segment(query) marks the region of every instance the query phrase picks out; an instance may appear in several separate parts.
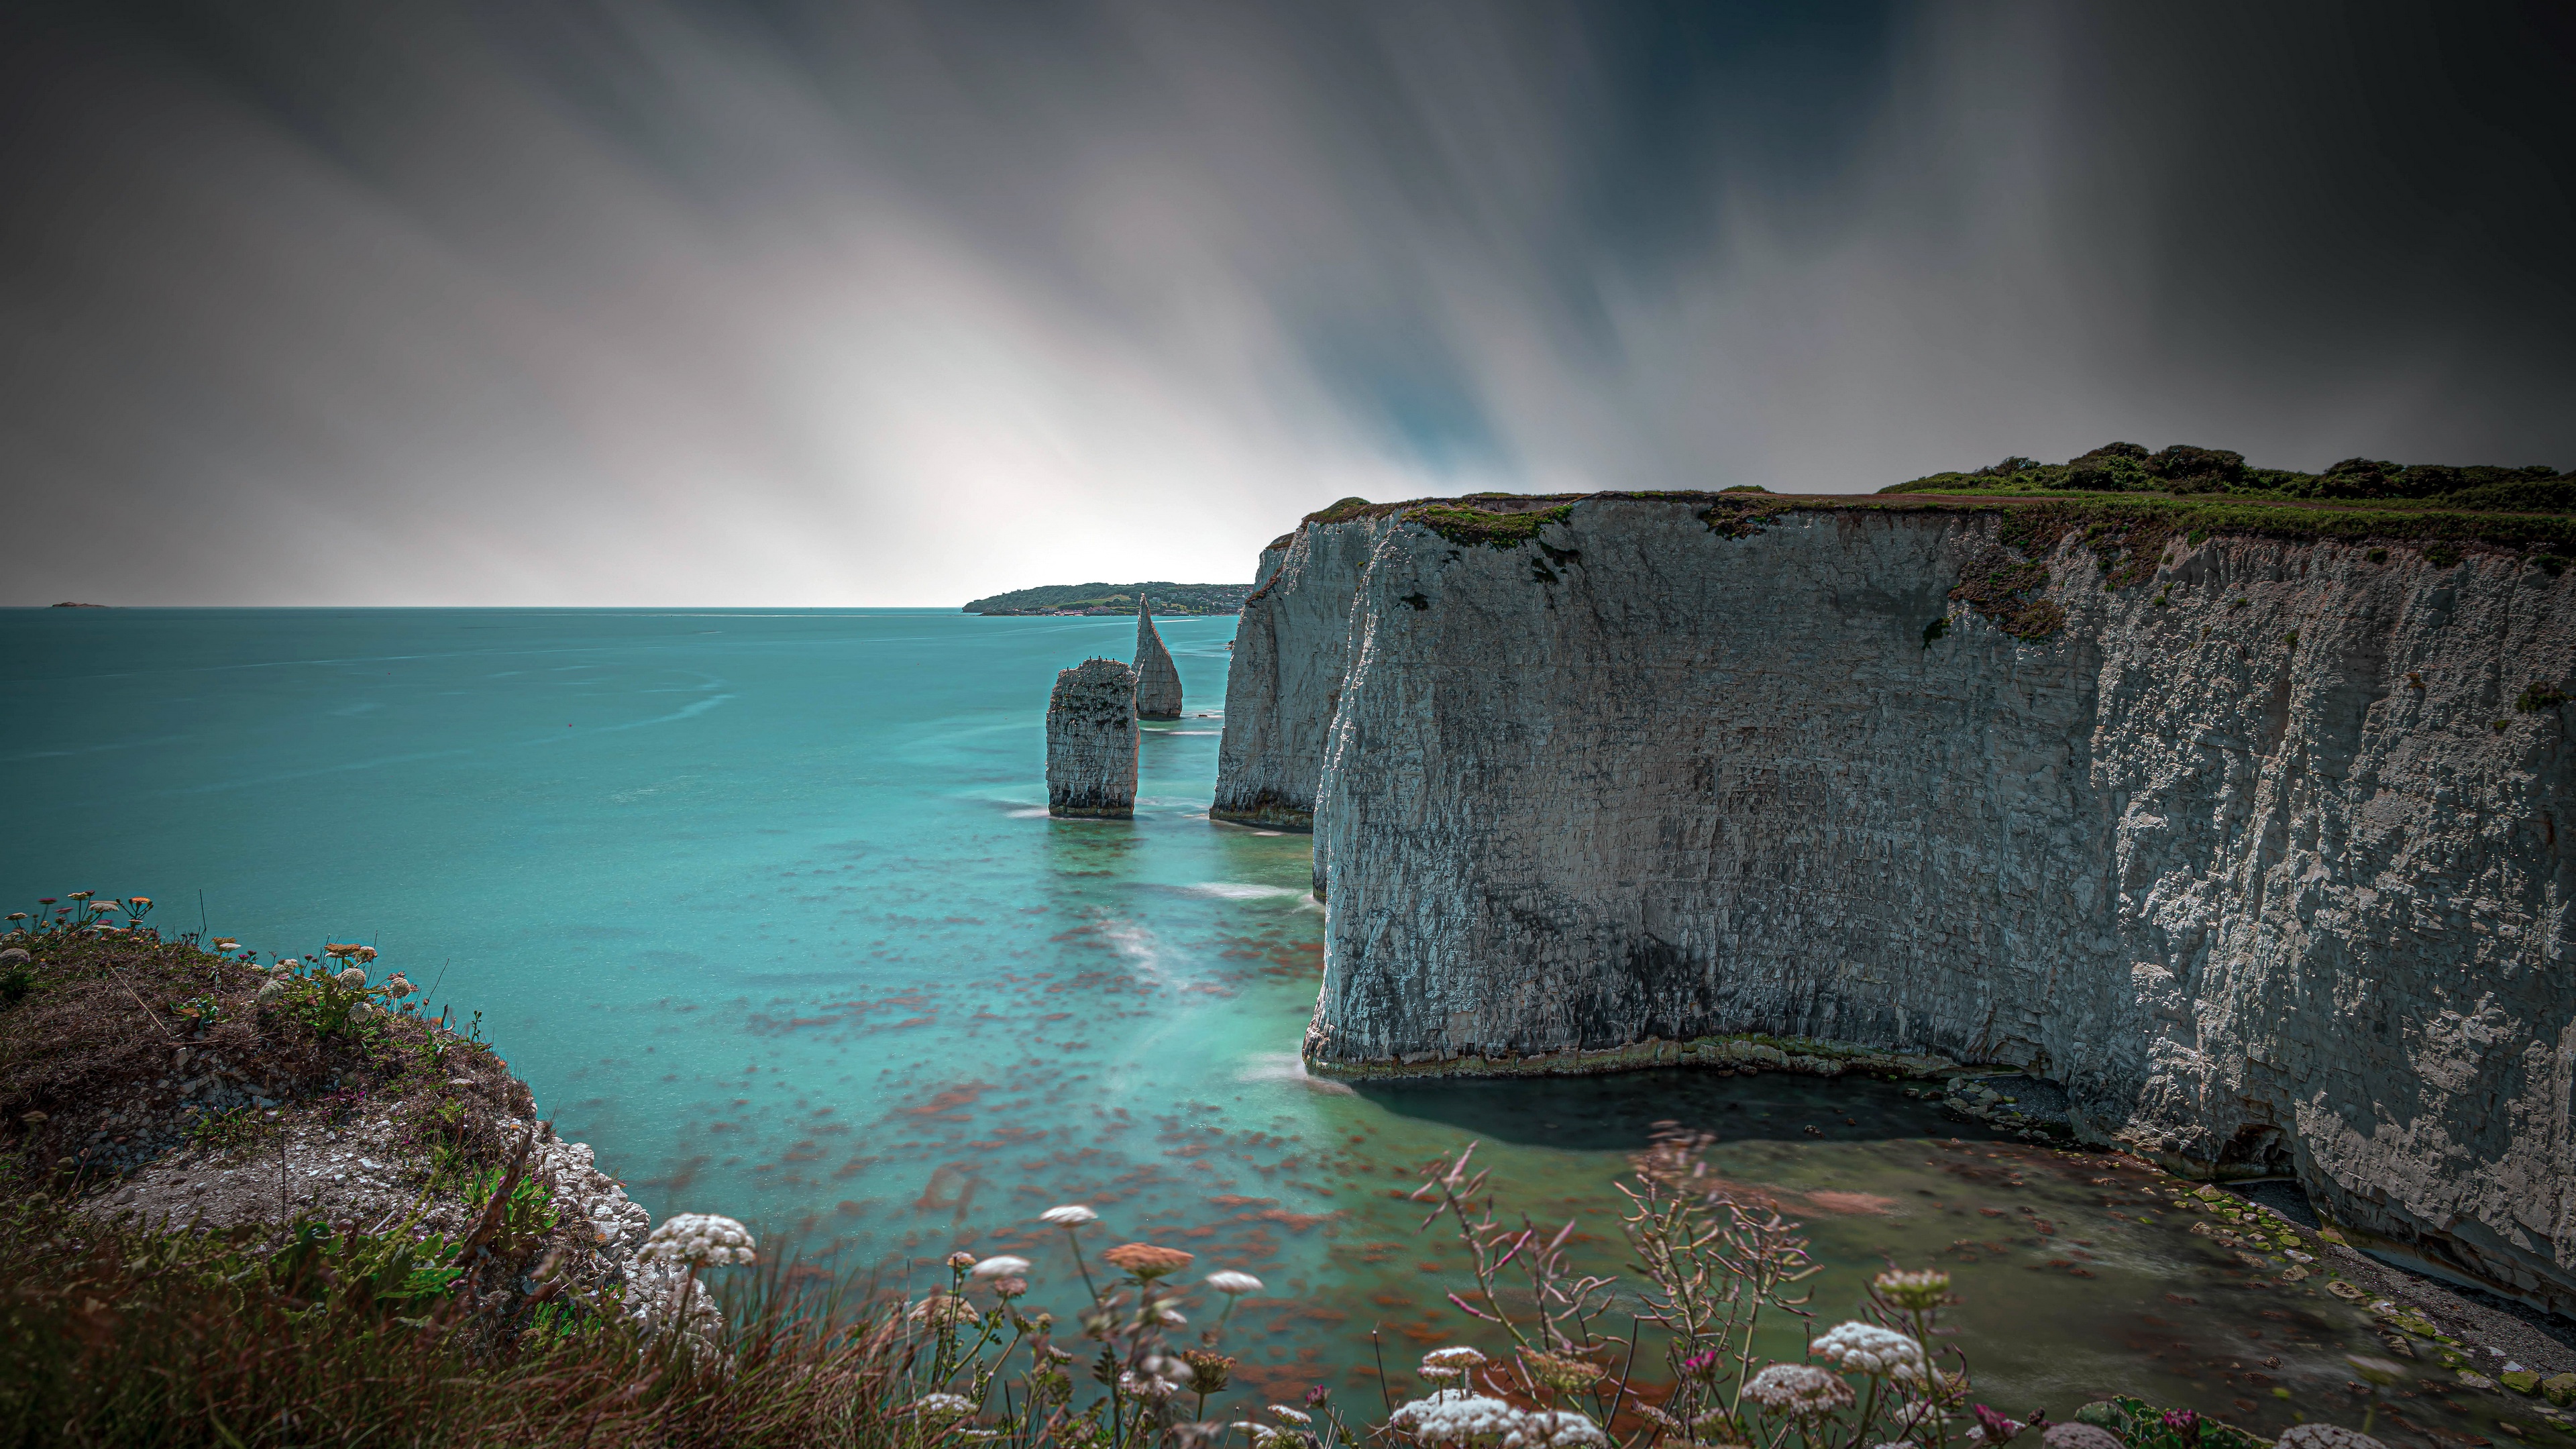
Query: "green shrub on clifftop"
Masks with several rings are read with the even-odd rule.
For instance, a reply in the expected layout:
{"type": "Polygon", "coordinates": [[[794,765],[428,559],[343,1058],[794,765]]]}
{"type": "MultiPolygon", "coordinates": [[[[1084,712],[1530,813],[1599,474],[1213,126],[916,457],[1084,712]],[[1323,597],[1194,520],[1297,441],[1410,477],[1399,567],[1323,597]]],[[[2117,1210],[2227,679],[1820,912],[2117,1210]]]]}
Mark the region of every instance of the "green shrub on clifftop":
{"type": "Polygon", "coordinates": [[[1420,523],[1450,542],[1466,546],[1480,545],[1499,550],[1514,549],[1537,539],[1540,529],[1548,523],[1565,523],[1570,517],[1573,505],[1567,504],[1551,508],[1521,512],[1498,512],[1451,505],[1435,505],[1415,509],[1405,515],[1406,521],[1420,523]]]}

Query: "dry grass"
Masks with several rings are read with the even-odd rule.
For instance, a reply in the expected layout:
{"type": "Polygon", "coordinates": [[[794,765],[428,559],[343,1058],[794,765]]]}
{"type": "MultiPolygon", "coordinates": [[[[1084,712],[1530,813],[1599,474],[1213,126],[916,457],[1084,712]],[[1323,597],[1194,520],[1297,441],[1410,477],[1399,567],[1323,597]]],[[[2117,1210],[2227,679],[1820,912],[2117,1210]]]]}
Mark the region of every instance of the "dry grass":
{"type": "Polygon", "coordinates": [[[843,1333],[848,1318],[829,1297],[796,1291],[792,1266],[757,1278],[729,1305],[735,1328],[725,1354],[672,1334],[650,1342],[606,1320],[566,1333],[529,1333],[499,1344],[466,1298],[451,1295],[419,1314],[319,1255],[290,1265],[217,1239],[104,1230],[45,1199],[28,1199],[0,1231],[0,1443],[80,1445],[800,1445],[893,1442],[878,1404],[888,1377],[886,1338],[843,1333]]]}
{"type": "Polygon", "coordinates": [[[0,1011],[0,1150],[22,1187],[68,1175],[87,1182],[168,1151],[207,1107],[263,1098],[307,1112],[433,1092],[441,1098],[442,1131],[463,1166],[500,1165],[511,1145],[496,1119],[533,1113],[530,1095],[491,1050],[412,1015],[387,1014],[354,1029],[331,1030],[292,1010],[259,1009],[255,993],[271,978],[236,954],[215,952],[138,927],[118,934],[51,933],[28,940],[27,990],[0,1011]]]}

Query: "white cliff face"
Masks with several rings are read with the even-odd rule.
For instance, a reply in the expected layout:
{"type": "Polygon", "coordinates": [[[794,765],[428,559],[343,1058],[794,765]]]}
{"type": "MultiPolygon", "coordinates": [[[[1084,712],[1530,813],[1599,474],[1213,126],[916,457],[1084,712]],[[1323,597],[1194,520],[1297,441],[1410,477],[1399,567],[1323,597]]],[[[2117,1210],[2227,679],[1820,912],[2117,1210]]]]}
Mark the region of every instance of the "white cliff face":
{"type": "Polygon", "coordinates": [[[1148,602],[1139,597],[1136,661],[1133,667],[1137,680],[1135,711],[1138,718],[1168,720],[1181,718],[1184,699],[1176,666],[1153,623],[1148,602]]]}
{"type": "Polygon", "coordinates": [[[1238,623],[1229,669],[1218,783],[1211,817],[1274,829],[1310,829],[1325,734],[1348,667],[1348,634],[1355,591],[1376,541],[1395,525],[1392,513],[1373,513],[1330,525],[1310,523],[1263,551],[1259,586],[1247,599],[1238,623]]]}
{"type": "MultiPolygon", "coordinates": [[[[1297,832],[1310,829],[1328,729],[1349,670],[1356,592],[1374,549],[1413,504],[1363,505],[1338,522],[1320,522],[1344,511],[1340,504],[1265,547],[1256,570],[1256,587],[1240,615],[1228,672],[1224,731],[1212,818],[1297,832]]],[[[1547,506],[1540,500],[1506,499],[1492,505],[1516,510],[1547,506]]]]}
{"type": "Polygon", "coordinates": [[[1059,673],[1051,696],[1047,719],[1047,776],[1050,814],[1063,817],[1131,818],[1137,778],[1138,734],[1135,717],[1136,675],[1124,662],[1096,658],[1059,673]]]}
{"type": "MultiPolygon", "coordinates": [[[[1320,1071],[1583,1071],[1736,1050],[1707,1039],[1754,1033],[2015,1065],[2066,1083],[2081,1129],[2216,1174],[2295,1168],[2321,1206],[2351,1227],[2563,1307],[2576,1306],[2576,983],[2566,945],[2572,878],[2558,831],[2576,819],[2563,709],[2515,707],[2528,684],[2565,681],[2576,655],[2576,584],[2489,549],[2444,568],[2417,549],[2237,538],[2169,542],[2151,581],[2105,592],[2103,568],[2072,537],[2046,561],[2061,628],[2024,641],[1948,597],[1955,584],[1989,576],[1997,514],[1789,512],[1748,538],[1713,532],[1692,504],[1602,497],[1514,548],[1454,544],[1417,522],[1307,527],[1274,585],[1368,544],[1339,657],[1316,620],[1310,671],[1347,659],[1337,696],[1307,680],[1262,697],[1275,773],[1228,765],[1285,799],[1298,776],[1290,719],[1329,718],[1313,812],[1329,914],[1326,978],[1306,1053],[1320,1071]]],[[[1282,649],[1289,609],[1273,604],[1269,649],[1282,649]]]]}

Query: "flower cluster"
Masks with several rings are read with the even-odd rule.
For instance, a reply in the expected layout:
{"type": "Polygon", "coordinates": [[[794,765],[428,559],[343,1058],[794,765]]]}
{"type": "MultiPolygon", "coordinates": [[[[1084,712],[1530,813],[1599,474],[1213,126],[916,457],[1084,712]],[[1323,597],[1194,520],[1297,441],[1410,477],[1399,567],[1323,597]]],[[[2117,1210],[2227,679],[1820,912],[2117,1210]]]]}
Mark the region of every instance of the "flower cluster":
{"type": "Polygon", "coordinates": [[[1503,1437],[1502,1449],[1585,1449],[1606,1444],[1606,1437],[1600,1427],[1585,1415],[1569,1410],[1527,1412],[1523,1415],[1520,1429],[1503,1437]]]}
{"type": "Polygon", "coordinates": [[[755,1242],[741,1222],[718,1214],[674,1214],[656,1227],[638,1256],[644,1260],[710,1266],[754,1262],[755,1242]]]}
{"type": "Polygon", "coordinates": [[[960,1418],[975,1411],[975,1403],[963,1396],[942,1391],[922,1395],[911,1404],[912,1412],[925,1419],[940,1420],[960,1418]]]}
{"type": "Polygon", "coordinates": [[[1397,1406],[1388,1423],[1422,1445],[1494,1446],[1523,1429],[1523,1413],[1504,1400],[1461,1390],[1441,1390],[1426,1398],[1397,1406]]]}
{"type": "Polygon", "coordinates": [[[1771,1411],[1801,1418],[1825,1415],[1852,1405],[1856,1395],[1842,1378],[1822,1368],[1806,1364],[1774,1363],[1757,1372],[1744,1386],[1744,1397],[1771,1411]]]}
{"type": "Polygon", "coordinates": [[[1856,1320],[1842,1323],[1814,1341],[1810,1352],[1847,1371],[1909,1383],[1923,1382],[1928,1367],[1922,1346],[1913,1338],[1885,1327],[1856,1320]]]}
{"type": "Polygon", "coordinates": [[[936,1327],[960,1323],[970,1325],[979,1324],[982,1320],[980,1313],[964,1297],[933,1291],[913,1305],[906,1315],[912,1323],[936,1327]]]}
{"type": "Polygon", "coordinates": [[[1149,1281],[1178,1271],[1188,1266],[1196,1256],[1187,1251],[1141,1243],[1129,1243],[1116,1246],[1103,1253],[1102,1258],[1113,1266],[1126,1270],[1140,1279],[1149,1281]]]}
{"type": "Polygon", "coordinates": [[[1951,1280],[1948,1274],[1937,1270],[1893,1270],[1877,1275],[1872,1284],[1880,1296],[1897,1308],[1912,1312],[1923,1312],[1942,1306],[1948,1301],[1951,1280]]]}
{"type": "Polygon", "coordinates": [[[1473,1347],[1453,1346],[1434,1350],[1423,1355],[1420,1371],[1427,1378],[1456,1378],[1488,1361],[1484,1355],[1473,1347]]]}
{"type": "Polygon", "coordinates": [[[1452,1388],[1398,1406],[1390,1416],[1389,1425],[1424,1446],[1443,1445],[1471,1449],[1582,1449],[1607,1443],[1604,1434],[1590,1418],[1571,1410],[1523,1410],[1501,1399],[1452,1388]]]}

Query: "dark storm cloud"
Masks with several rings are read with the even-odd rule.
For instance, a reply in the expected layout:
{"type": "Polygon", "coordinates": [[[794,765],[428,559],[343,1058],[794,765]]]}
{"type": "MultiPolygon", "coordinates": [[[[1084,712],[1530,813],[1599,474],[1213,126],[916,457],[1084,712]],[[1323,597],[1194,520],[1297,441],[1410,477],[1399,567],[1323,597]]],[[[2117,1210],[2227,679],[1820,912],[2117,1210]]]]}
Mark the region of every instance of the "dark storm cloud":
{"type": "Polygon", "coordinates": [[[1295,515],[1341,495],[1734,483],[1854,490],[2015,452],[2061,457],[2113,437],[2235,446],[2267,464],[2317,466],[2341,456],[2576,464],[2566,95],[2576,52],[2560,8],[2265,6],[615,4],[22,6],[0,23],[0,472],[26,536],[4,591],[13,602],[937,602],[1072,574],[1233,577],[1295,515]]]}

